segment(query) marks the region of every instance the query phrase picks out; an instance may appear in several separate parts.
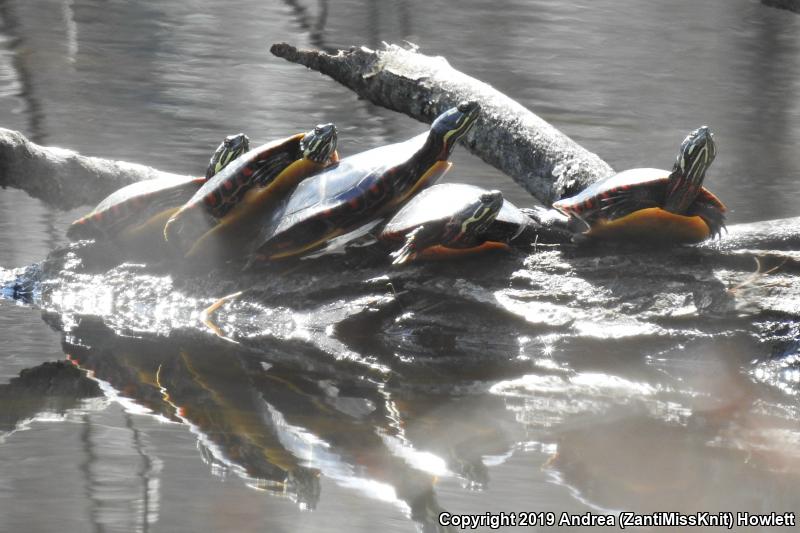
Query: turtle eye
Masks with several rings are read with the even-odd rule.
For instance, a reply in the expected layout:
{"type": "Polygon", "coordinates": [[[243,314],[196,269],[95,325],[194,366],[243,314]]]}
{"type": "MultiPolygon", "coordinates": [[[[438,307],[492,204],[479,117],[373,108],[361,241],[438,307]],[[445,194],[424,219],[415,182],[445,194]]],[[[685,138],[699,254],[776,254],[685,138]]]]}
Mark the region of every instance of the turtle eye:
{"type": "Polygon", "coordinates": [[[317,135],[323,134],[322,133],[322,129],[320,126],[316,126],[314,129],[314,133],[317,135]]]}

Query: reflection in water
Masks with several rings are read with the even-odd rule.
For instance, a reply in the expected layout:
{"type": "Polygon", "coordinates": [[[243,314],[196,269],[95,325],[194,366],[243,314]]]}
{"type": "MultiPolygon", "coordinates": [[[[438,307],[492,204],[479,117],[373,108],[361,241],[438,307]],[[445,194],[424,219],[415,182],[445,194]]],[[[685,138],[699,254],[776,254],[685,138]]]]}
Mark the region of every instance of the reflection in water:
{"type": "Polygon", "coordinates": [[[95,531],[127,531],[146,532],[150,530],[150,525],[158,522],[159,516],[161,471],[163,466],[162,461],[148,450],[146,438],[136,426],[130,413],[123,413],[124,423],[123,427],[111,427],[95,419],[93,414],[87,413],[81,417],[81,441],[85,459],[79,466],[84,478],[86,496],[89,502],[88,510],[89,520],[95,531]]]}
{"type": "MultiPolygon", "coordinates": [[[[397,424],[392,428],[390,412],[397,412],[378,386],[339,376],[321,377],[290,372],[257,358],[255,354],[237,351],[227,345],[207,347],[193,340],[169,342],[118,337],[99,327],[82,327],[75,330],[64,347],[72,361],[115,391],[155,414],[185,423],[199,438],[203,457],[218,473],[220,468],[236,473],[254,487],[289,497],[303,508],[315,509],[320,495],[319,472],[341,484],[358,490],[367,496],[401,504],[426,531],[436,531],[435,518],[439,508],[434,496],[432,474],[418,470],[421,463],[408,460],[415,455],[410,443],[397,438],[397,424]],[[388,447],[382,435],[395,442],[388,447]]],[[[143,451],[142,479],[150,480],[153,461],[143,451]]]]}
{"type": "MultiPolygon", "coordinates": [[[[761,458],[752,455],[753,447],[739,449],[714,445],[715,434],[705,428],[677,425],[665,426],[645,417],[620,420],[603,420],[561,432],[557,442],[557,454],[548,466],[559,473],[564,482],[579,488],[581,495],[601,508],[626,509],[647,513],[666,510],[692,512],[698,509],[709,511],[747,510],[759,513],[797,509],[798,499],[791,489],[800,471],[796,470],[777,479],[759,464],[761,458]],[[731,487],[723,493],[717,488],[721,486],[731,487]],[[645,456],[639,450],[649,450],[645,456]]],[[[772,447],[767,454],[780,453],[779,447],[772,447]]],[[[795,467],[800,466],[799,455],[792,458],[795,467]]]]}
{"type": "Polygon", "coordinates": [[[309,41],[314,47],[331,52],[335,52],[334,48],[326,46],[324,34],[325,26],[328,16],[328,0],[318,0],[317,4],[318,6],[316,16],[312,16],[309,9],[303,5],[297,0],[283,0],[287,5],[291,7],[298,24],[303,31],[308,33],[309,37],[309,41]]]}
{"type": "MultiPolygon", "coordinates": [[[[452,507],[447,485],[460,485],[459,498],[480,492],[479,504],[493,510],[506,500],[497,494],[523,495],[530,484],[551,482],[559,504],[588,509],[655,509],[664,500],[681,509],[696,509],[697,502],[759,510],[738,483],[745,467],[764,485],[797,486],[800,481],[800,417],[792,395],[781,392],[798,388],[792,376],[775,365],[793,366],[797,324],[743,311],[726,272],[690,262],[681,253],[665,252],[644,274],[627,276],[624,287],[637,290],[634,307],[621,295],[620,265],[634,260],[634,254],[595,256],[569,251],[491,255],[457,263],[431,263],[390,270],[371,249],[241,273],[218,272],[184,280],[134,264],[111,266],[102,246],[78,243],[56,251],[29,275],[42,270],[52,273],[30,300],[46,310],[45,319],[64,334],[64,352],[96,380],[106,397],[138,416],[146,412],[192,433],[213,475],[241,478],[243,484],[296,503],[300,508],[323,510],[332,490],[342,490],[373,508],[385,504],[427,530],[436,531],[436,513],[452,507]],[[200,325],[198,314],[210,302],[202,286],[219,287],[224,278],[232,289],[249,287],[245,295],[222,306],[214,317],[229,339],[218,339],[200,325]],[[714,497],[700,497],[712,489],[693,475],[681,476],[675,464],[714,466],[705,478],[732,481],[714,486],[714,497]],[[537,453],[537,467],[518,478],[497,474],[510,460],[537,453]],[[689,279],[663,293],[649,281],[659,267],[689,279]],[[662,457],[649,452],[659,440],[671,444],[662,457]],[[630,447],[604,435],[616,432],[630,447]],[[600,455],[592,456],[585,448],[594,445],[600,455]]],[[[104,464],[97,442],[112,441],[127,452],[127,471],[137,473],[137,484],[124,489],[140,496],[150,479],[164,479],[147,444],[149,432],[137,437],[126,420],[122,434],[104,429],[106,437],[89,439],[98,464],[104,464]]],[[[787,490],[774,505],[800,504],[800,492],[787,490]]],[[[770,275],[770,282],[779,285],[795,272],[789,267],[770,275]]],[[[148,498],[151,516],[160,495],[148,498]]],[[[108,503],[98,497],[96,517],[108,503]]],[[[141,509],[128,520],[142,520],[141,509]]]]}
{"type": "MultiPolygon", "coordinates": [[[[49,409],[76,409],[78,400],[98,394],[97,383],[107,397],[128,407],[120,427],[98,426],[89,414],[84,415],[82,436],[86,458],[83,464],[93,523],[99,531],[128,522],[143,531],[159,520],[160,480],[165,459],[152,452],[136,422],[143,413],[185,425],[198,439],[199,456],[217,476],[236,474],[250,486],[293,501],[303,509],[315,509],[325,497],[320,480],[327,478],[367,499],[395,504],[425,531],[442,531],[436,520],[441,511],[436,479],[458,479],[464,488],[488,493],[501,488],[492,481],[492,469],[524,450],[537,450],[551,456],[542,466],[552,482],[569,489],[573,498],[589,508],[607,510],[747,510],[755,512],[796,509],[800,502],[796,487],[800,479],[800,430],[796,408],[754,390],[754,384],[736,369],[737,351],[752,353],[753,346],[698,341],[669,354],[660,351],[650,364],[665,372],[660,379],[636,380],[647,368],[618,368],[598,360],[570,362],[554,347],[523,376],[475,383],[464,389],[464,374],[445,360],[432,366],[443,377],[449,368],[453,380],[442,377],[432,388],[422,376],[380,380],[353,372],[352,366],[308,366],[321,353],[280,342],[264,352],[210,339],[205,335],[173,333],[170,338],[117,336],[94,320],[84,320],[65,337],[63,347],[70,360],[94,380],[90,381],[67,366],[47,363],[0,387],[0,396],[37,399],[22,411],[3,401],[2,415],[9,430],[49,409]],[[135,506],[122,506],[111,494],[135,490],[135,506]],[[134,449],[121,462],[114,449],[134,449]],[[294,354],[291,364],[278,352],[288,349],[294,354]],[[72,398],[54,405],[53,399],[65,396],[72,398]]],[[[465,347],[453,347],[454,353],[466,358],[465,347]]]]}
{"type": "Polygon", "coordinates": [[[23,370],[19,376],[11,379],[7,384],[0,385],[0,404],[2,408],[0,415],[0,443],[17,428],[44,412],[60,414],[80,406],[81,400],[100,396],[101,392],[97,385],[88,380],[78,371],[62,362],[48,362],[34,368],[23,370]]]}
{"type": "Polygon", "coordinates": [[[65,36],[67,43],[67,53],[68,61],[72,63],[76,62],[79,50],[78,27],[75,19],[74,0],[62,0],[62,10],[65,28],[65,36]]]}
{"type": "Polygon", "coordinates": [[[0,19],[2,19],[2,28],[7,40],[11,42],[16,53],[13,54],[11,64],[8,68],[7,74],[11,80],[6,96],[18,97],[25,103],[24,115],[28,118],[27,133],[28,138],[35,143],[44,144],[47,139],[47,135],[44,120],[45,115],[39,99],[35,93],[35,77],[28,62],[30,54],[25,52],[30,45],[22,35],[22,30],[13,5],[8,2],[1,2],[0,7],[0,19]]]}

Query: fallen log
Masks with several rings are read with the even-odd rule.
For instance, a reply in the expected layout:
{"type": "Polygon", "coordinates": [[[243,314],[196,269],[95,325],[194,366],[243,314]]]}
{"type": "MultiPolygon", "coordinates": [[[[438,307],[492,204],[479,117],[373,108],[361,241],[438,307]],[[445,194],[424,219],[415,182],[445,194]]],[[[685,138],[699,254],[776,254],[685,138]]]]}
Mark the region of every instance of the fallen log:
{"type": "MultiPolygon", "coordinates": [[[[31,142],[18,132],[0,128],[0,186],[17,188],[60,209],[69,209],[82,205],[96,203],[118,188],[137,181],[160,178],[175,178],[181,176],[138,164],[84,156],[73,151],[55,147],[43,147],[31,142]]],[[[722,240],[708,242],[695,248],[707,256],[727,256],[741,254],[745,252],[767,256],[780,251],[780,257],[793,257],[793,251],[800,250],[800,217],[731,226],[722,240]]],[[[539,237],[532,236],[532,240],[553,243],[564,239],[565,235],[558,228],[558,221],[553,219],[553,212],[540,209],[524,210],[540,224],[539,237]]]]}
{"type": "MultiPolygon", "coordinates": [[[[426,56],[416,51],[390,45],[380,52],[358,47],[333,55],[323,52],[297,49],[287,44],[276,44],[271,48],[274,54],[328,74],[365,97],[379,104],[428,121],[461,100],[474,99],[481,101],[483,127],[473,128],[467,139],[468,147],[517,179],[545,203],[569,190],[578,190],[614,171],[608,165],[519,104],[486,84],[453,69],[444,58],[426,56]]],[[[71,150],[35,145],[18,132],[0,128],[0,186],[18,188],[54,206],[64,209],[97,202],[118,188],[140,180],[181,176],[138,164],[83,156],[71,150]]],[[[779,256],[797,265],[797,252],[800,248],[800,217],[733,226],[723,239],[692,248],[705,257],[758,256],[779,256]]],[[[558,222],[548,218],[553,213],[535,209],[526,211],[541,224],[540,234],[531,239],[540,242],[564,242],[561,232],[549,228],[558,222]]]]}
{"type": "Polygon", "coordinates": [[[70,209],[81,205],[97,203],[117,189],[135,182],[149,179],[179,176],[139,164],[83,156],[73,151],[61,148],[40,146],[30,141],[19,132],[0,128],[0,187],[11,187],[23,190],[32,196],[61,209],[70,209]]]}
{"type": "Polygon", "coordinates": [[[392,45],[377,51],[363,47],[342,51],[335,55],[315,50],[300,50],[286,43],[279,43],[270,47],[273,54],[327,75],[374,103],[429,123],[442,112],[464,100],[477,100],[483,108],[476,125],[462,141],[469,150],[508,175],[546,205],[563,196],[575,193],[597,180],[613,174],[613,169],[597,155],[586,150],[564,134],[520,104],[492,87],[451,67],[445,58],[427,56],[415,50],[392,45]]]}

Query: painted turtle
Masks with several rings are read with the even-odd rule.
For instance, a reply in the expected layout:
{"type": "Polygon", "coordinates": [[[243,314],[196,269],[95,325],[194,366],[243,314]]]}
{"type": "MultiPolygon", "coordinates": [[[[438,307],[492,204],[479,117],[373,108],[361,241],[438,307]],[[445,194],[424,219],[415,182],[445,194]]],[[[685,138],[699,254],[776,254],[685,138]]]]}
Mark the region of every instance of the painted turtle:
{"type": "Polygon", "coordinates": [[[499,248],[508,248],[508,244],[523,232],[530,223],[530,218],[503,197],[500,191],[490,191],[471,185],[450,183],[437,185],[425,190],[406,204],[386,225],[381,232],[379,238],[384,241],[405,243],[400,249],[393,253],[394,264],[402,264],[417,258],[444,257],[499,248]]]}
{"type": "Polygon", "coordinates": [[[206,179],[210,179],[231,162],[249,150],[250,146],[249,138],[243,133],[229,136],[225,138],[215,151],[210,159],[206,173],[206,179]]]}
{"type": "Polygon", "coordinates": [[[172,245],[177,245],[187,258],[219,250],[219,244],[234,250],[249,237],[248,229],[254,225],[253,217],[260,217],[274,200],[282,198],[292,190],[299,182],[339,160],[336,150],[337,130],[331,123],[317,126],[311,131],[268,143],[249,151],[208,180],[164,225],[164,237],[172,245]]]}
{"type": "Polygon", "coordinates": [[[377,148],[343,159],[336,165],[302,182],[273,214],[264,220],[253,250],[253,257],[260,259],[277,259],[297,255],[315,249],[338,235],[342,235],[391,213],[427,185],[434,182],[450,168],[451,164],[447,161],[458,140],[470,129],[478,115],[480,107],[475,101],[459,105],[441,114],[432,124],[430,130],[404,142],[377,148]]]}
{"type": "MultiPolygon", "coordinates": [[[[72,223],[66,234],[71,240],[90,239],[106,239],[124,242],[159,242],[165,222],[206,182],[207,177],[171,177],[140,181],[124,187],[116,191],[100,202],[93,211],[72,223]],[[155,235],[158,240],[149,239],[155,235]]],[[[241,133],[227,137],[219,146],[212,157],[206,172],[206,176],[212,176],[225,165],[249,150],[249,138],[241,133]]]]}
{"type": "Polygon", "coordinates": [[[570,224],[579,223],[585,236],[604,239],[646,240],[684,244],[698,243],[710,237],[719,236],[724,228],[726,207],[718,198],[702,186],[705,174],[715,157],[716,148],[711,131],[707,126],[702,126],[688,135],[683,142],[672,172],[648,168],[627,170],[594,184],[575,196],[555,202],[553,207],[570,217],[570,224]]]}

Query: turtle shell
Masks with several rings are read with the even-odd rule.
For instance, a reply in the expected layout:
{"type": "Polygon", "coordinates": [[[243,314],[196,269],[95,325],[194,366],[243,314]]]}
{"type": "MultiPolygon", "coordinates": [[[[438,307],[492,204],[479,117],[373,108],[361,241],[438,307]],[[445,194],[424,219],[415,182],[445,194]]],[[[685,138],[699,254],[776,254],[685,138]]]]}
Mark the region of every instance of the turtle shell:
{"type": "Polygon", "coordinates": [[[156,217],[164,217],[164,222],[175,210],[200,189],[205,181],[203,177],[173,176],[137,182],[119,189],[100,202],[93,211],[72,223],[67,232],[67,237],[73,240],[108,237],[113,238],[127,231],[134,231],[147,223],[156,217]]]}
{"type": "Polygon", "coordinates": [[[594,184],[575,196],[557,201],[553,204],[554,208],[586,225],[585,235],[604,238],[637,238],[663,240],[690,243],[698,242],[718,233],[724,228],[724,214],[727,209],[718,198],[704,187],[700,188],[697,197],[684,214],[669,213],[661,207],[667,194],[670,173],[664,169],[640,168],[625,171],[594,184]]]}
{"type": "MultiPolygon", "coordinates": [[[[408,233],[420,226],[444,224],[456,213],[467,205],[476,201],[482,195],[490,191],[477,186],[457,183],[448,183],[435,185],[423,191],[406,204],[384,227],[379,238],[383,240],[402,241],[408,233]]],[[[499,213],[484,236],[486,241],[508,243],[521,233],[530,220],[510,201],[504,200],[499,213]]]]}
{"type": "Polygon", "coordinates": [[[352,156],[300,183],[279,209],[274,210],[261,226],[253,250],[256,257],[274,259],[301,254],[325,244],[328,240],[350,232],[394,211],[420,190],[435,181],[450,169],[451,164],[447,160],[456,144],[473,126],[480,112],[480,104],[473,102],[463,102],[439,115],[433,122],[429,130],[404,142],[377,148],[352,156]]]}
{"type": "Polygon", "coordinates": [[[301,142],[305,134],[301,133],[287,138],[274,141],[255,148],[244,154],[228,165],[206,182],[186,204],[182,209],[190,209],[197,206],[203,205],[214,218],[222,218],[235,206],[239,203],[246,192],[254,187],[265,187],[283,170],[296,160],[302,157],[301,142]]]}
{"type": "Polygon", "coordinates": [[[389,212],[403,203],[420,189],[436,181],[450,169],[451,164],[445,161],[436,161],[420,171],[422,175],[411,189],[398,194],[393,181],[394,173],[406,171],[400,166],[421,149],[428,136],[427,132],[404,142],[380,147],[342,159],[339,163],[300,183],[281,208],[276,210],[262,228],[254,249],[257,255],[265,255],[273,259],[298,254],[314,248],[334,237],[344,234],[389,212]]]}
{"type": "MultiPolygon", "coordinates": [[[[185,205],[168,220],[164,228],[165,239],[180,249],[186,257],[198,257],[202,256],[225,257],[237,254],[252,238],[257,233],[258,221],[263,217],[263,213],[271,211],[273,204],[286,195],[302,180],[338,160],[338,155],[335,150],[322,161],[310,160],[304,153],[305,132],[263,145],[242,155],[205,183],[185,205]]],[[[336,128],[331,124],[332,138],[335,144],[336,128]]]]}
{"type": "Polygon", "coordinates": [[[264,225],[256,242],[255,250],[258,255],[268,250],[268,257],[275,258],[296,254],[313,248],[329,239],[347,232],[379,216],[405,200],[418,189],[437,179],[449,169],[450,163],[439,161],[421,171],[424,175],[413,189],[398,198],[390,175],[423,147],[428,136],[426,132],[404,142],[380,147],[345,158],[334,165],[300,183],[280,208],[275,210],[270,218],[264,225]]]}

